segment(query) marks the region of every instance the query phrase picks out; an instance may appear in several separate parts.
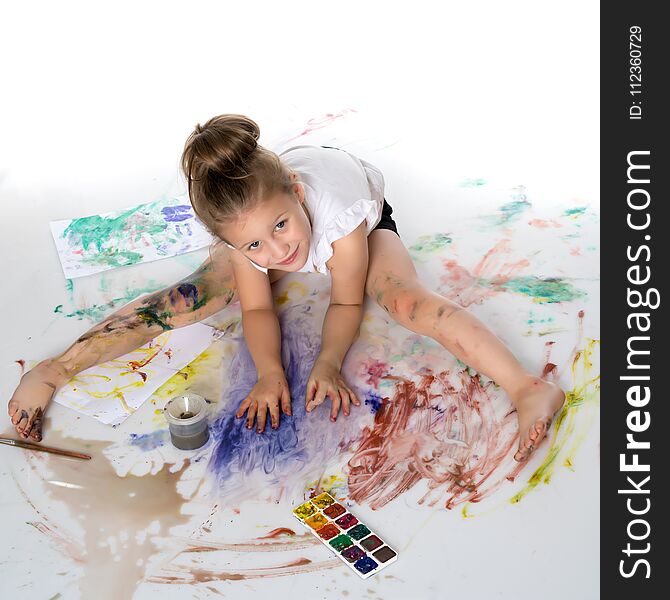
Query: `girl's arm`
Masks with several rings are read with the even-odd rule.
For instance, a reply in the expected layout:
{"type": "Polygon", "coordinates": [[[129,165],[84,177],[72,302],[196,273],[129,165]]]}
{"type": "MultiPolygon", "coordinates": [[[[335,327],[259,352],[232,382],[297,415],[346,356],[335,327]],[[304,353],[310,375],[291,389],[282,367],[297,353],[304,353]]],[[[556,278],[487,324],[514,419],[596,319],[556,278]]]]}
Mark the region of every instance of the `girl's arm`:
{"type": "Polygon", "coordinates": [[[17,430],[25,437],[29,435],[39,441],[41,436],[42,415],[55,392],[81,371],[100,363],[114,359],[141,346],[166,330],[181,327],[201,320],[224,308],[236,298],[235,287],[227,249],[219,247],[214,249],[209,259],[195,272],[172,286],[135,300],[109,316],[80,337],[61,355],[40,362],[22,377],[8,404],[8,411],[17,430]]]}
{"type": "Polygon", "coordinates": [[[322,333],[321,350],[313,369],[307,388],[307,410],[309,411],[324,401],[327,394],[331,399],[331,420],[335,421],[342,403],[344,415],[348,415],[350,401],[357,405],[361,404],[342,378],[340,372],[344,358],[358,334],[362,316],[368,261],[367,237],[366,224],[362,223],[350,234],[333,243],[333,255],[327,264],[332,279],[330,304],[325,316],[322,333]]]}
{"type": "Polygon", "coordinates": [[[221,310],[235,300],[236,290],[227,249],[218,247],[212,254],[195,272],[173,285],[153,293],[134,300],[106,318],[83,335],[60,356],[48,361],[52,367],[62,372],[65,382],[78,373],[94,365],[114,359],[143,345],[164,331],[182,327],[202,320],[221,310]]]}
{"type": "Polygon", "coordinates": [[[279,427],[280,406],[285,415],[291,415],[291,399],[281,360],[281,336],[279,324],[275,311],[269,275],[258,270],[238,250],[230,250],[235,279],[237,283],[242,315],[243,333],[257,371],[257,383],[240,405],[236,414],[239,419],[247,411],[247,428],[251,428],[257,417],[257,432],[263,433],[269,411],[273,428],[279,427]]]}

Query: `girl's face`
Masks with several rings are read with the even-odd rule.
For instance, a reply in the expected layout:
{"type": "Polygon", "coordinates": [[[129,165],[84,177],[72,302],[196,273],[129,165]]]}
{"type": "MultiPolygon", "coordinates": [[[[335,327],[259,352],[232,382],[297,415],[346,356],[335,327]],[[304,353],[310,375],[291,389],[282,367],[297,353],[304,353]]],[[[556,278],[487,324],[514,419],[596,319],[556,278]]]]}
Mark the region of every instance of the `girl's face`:
{"type": "Polygon", "coordinates": [[[303,267],[308,260],[311,234],[310,222],[304,207],[304,190],[301,183],[296,183],[293,188],[293,194],[280,193],[266,199],[237,219],[220,225],[217,234],[259,266],[269,269],[285,271],[297,271],[303,267]]]}

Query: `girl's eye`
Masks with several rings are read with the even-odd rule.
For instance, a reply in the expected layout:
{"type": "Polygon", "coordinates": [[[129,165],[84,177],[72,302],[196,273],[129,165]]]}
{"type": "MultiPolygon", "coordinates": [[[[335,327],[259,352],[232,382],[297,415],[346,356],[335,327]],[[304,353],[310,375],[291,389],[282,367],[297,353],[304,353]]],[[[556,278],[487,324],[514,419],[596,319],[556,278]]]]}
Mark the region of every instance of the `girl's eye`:
{"type": "Polygon", "coordinates": [[[278,223],[277,222],[276,228],[278,229],[282,229],[285,227],[286,221],[287,220],[283,220],[278,223]]]}
{"type": "Polygon", "coordinates": [[[259,241],[255,241],[249,245],[249,249],[252,250],[256,249],[259,247],[260,243],[259,241]]]}

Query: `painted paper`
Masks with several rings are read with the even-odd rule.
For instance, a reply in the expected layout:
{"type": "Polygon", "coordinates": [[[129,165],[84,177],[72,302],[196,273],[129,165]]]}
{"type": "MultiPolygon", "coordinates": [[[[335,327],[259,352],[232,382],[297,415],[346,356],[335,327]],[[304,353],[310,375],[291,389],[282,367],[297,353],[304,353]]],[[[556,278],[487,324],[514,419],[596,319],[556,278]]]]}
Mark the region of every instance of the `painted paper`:
{"type": "Polygon", "coordinates": [[[107,424],[117,426],[140,407],[157,389],[192,361],[208,347],[218,332],[209,326],[197,323],[186,327],[165,332],[140,348],[119,358],[85,370],[68,382],[57,394],[54,399],[58,403],[107,424]]]}
{"type": "Polygon", "coordinates": [[[173,198],[139,205],[119,211],[73,219],[50,222],[51,229],[65,277],[69,279],[85,276],[115,268],[153,261],[190,252],[205,247],[211,243],[213,237],[197,219],[187,198],[173,198]]]}

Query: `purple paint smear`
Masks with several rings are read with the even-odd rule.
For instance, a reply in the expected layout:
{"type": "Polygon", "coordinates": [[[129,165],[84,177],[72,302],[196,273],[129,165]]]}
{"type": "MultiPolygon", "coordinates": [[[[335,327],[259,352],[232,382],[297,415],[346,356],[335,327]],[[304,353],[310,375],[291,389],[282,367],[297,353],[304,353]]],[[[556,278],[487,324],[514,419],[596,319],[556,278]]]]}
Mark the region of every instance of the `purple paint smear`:
{"type": "MultiPolygon", "coordinates": [[[[161,211],[165,220],[169,222],[174,222],[185,221],[193,218],[192,206],[188,205],[176,205],[164,207],[161,211]]],[[[190,228],[189,233],[190,235],[190,228]]]]}
{"type": "Polygon", "coordinates": [[[279,484],[290,493],[298,485],[302,493],[301,484],[309,473],[323,470],[324,466],[357,438],[360,431],[359,417],[370,419],[367,411],[353,411],[349,417],[340,416],[335,423],[329,421],[330,401],[328,400],[307,415],[305,408],[306,383],[320,348],[320,335],[309,305],[289,306],[279,317],[282,333],[282,359],[292,398],[292,416],[281,415],[279,429],[273,430],[267,423],[265,433],[259,434],[254,429],[246,429],[246,418],[236,419],[235,412],[256,382],[256,371],[247,347],[243,340],[231,366],[228,387],[223,399],[224,408],[220,416],[211,426],[210,433],[215,445],[209,467],[216,475],[220,490],[229,499],[231,494],[247,497],[251,493],[257,493],[266,486],[279,484]]]}

